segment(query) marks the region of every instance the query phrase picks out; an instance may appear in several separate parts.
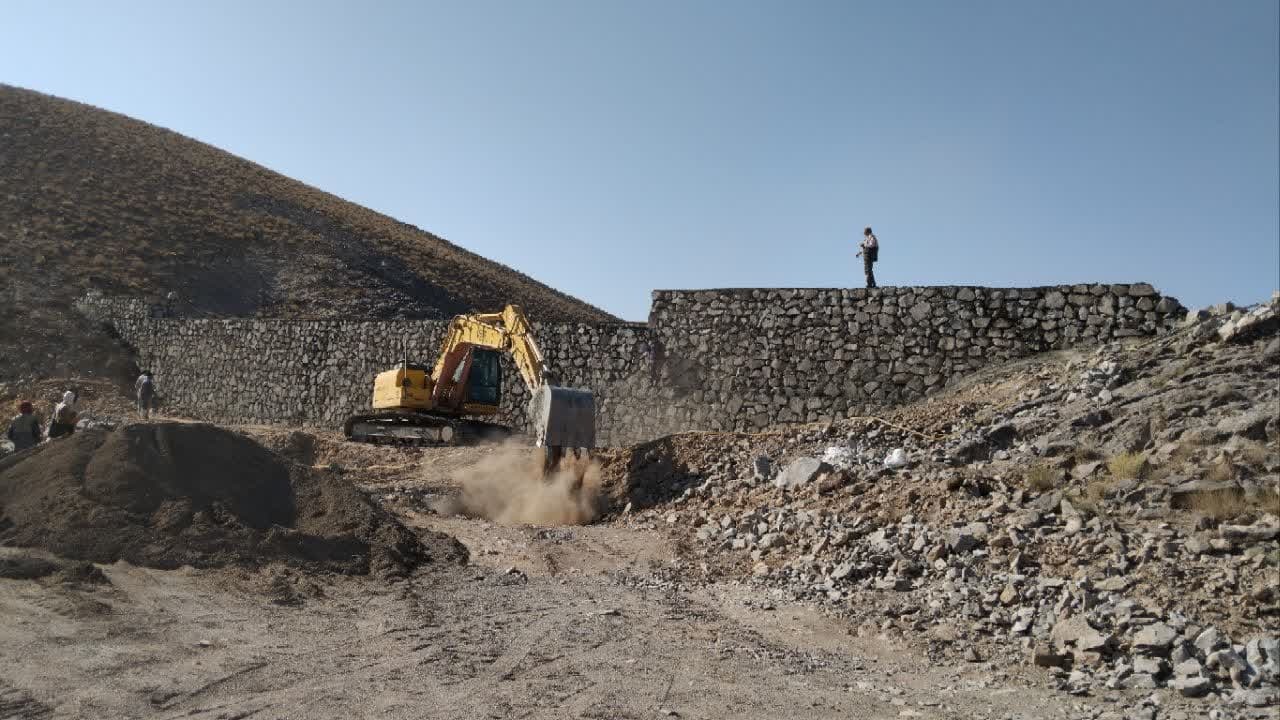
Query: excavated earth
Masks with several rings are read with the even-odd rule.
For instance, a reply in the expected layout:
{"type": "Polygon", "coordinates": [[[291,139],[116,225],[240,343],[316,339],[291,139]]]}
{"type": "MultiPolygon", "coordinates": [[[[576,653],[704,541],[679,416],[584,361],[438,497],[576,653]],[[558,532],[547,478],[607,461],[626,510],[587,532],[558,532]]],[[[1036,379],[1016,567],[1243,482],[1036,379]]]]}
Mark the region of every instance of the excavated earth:
{"type": "Polygon", "coordinates": [[[95,428],[0,460],[0,544],[42,548],[64,557],[106,563],[122,560],[138,565],[165,569],[279,562],[342,573],[405,574],[424,561],[462,559],[466,552],[448,538],[432,538],[426,544],[337,474],[295,464],[241,435],[209,425],[161,423],[126,426],[113,432],[95,428]]]}

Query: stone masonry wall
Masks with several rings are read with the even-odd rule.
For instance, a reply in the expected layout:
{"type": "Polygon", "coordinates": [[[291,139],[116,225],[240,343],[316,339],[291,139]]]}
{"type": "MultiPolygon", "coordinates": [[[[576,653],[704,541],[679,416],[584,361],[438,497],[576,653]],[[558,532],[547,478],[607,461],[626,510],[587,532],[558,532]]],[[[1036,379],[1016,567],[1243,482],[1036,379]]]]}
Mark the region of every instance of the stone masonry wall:
{"type": "MultiPolygon", "coordinates": [[[[1186,313],[1176,300],[1161,296],[1148,284],[1005,289],[945,287],[858,289],[746,289],[655,292],[649,324],[572,325],[535,323],[536,336],[549,364],[565,385],[590,388],[597,396],[599,445],[620,445],[686,430],[753,430],[777,423],[827,420],[917,398],[983,365],[1077,344],[1158,333],[1186,313]]],[[[167,412],[224,423],[279,423],[337,428],[347,416],[368,408],[373,375],[407,356],[418,362],[433,362],[447,323],[432,321],[185,319],[140,302],[89,296],[80,301],[80,310],[111,325],[138,354],[140,364],[153,370],[167,412]]],[[[510,361],[506,361],[502,421],[522,429],[528,393],[510,361]]]]}
{"type": "Polygon", "coordinates": [[[986,364],[1080,344],[1156,333],[1186,313],[1175,299],[1162,297],[1148,284],[1118,285],[1099,284],[1017,289],[969,287],[894,287],[875,289],[749,289],[654,292],[650,323],[660,371],[657,386],[669,399],[662,408],[668,426],[725,430],[761,428],[779,422],[822,421],[860,412],[867,406],[894,404],[918,398],[986,364]]]}
{"type": "MultiPolygon", "coordinates": [[[[338,428],[349,415],[369,409],[373,376],[397,363],[407,354],[412,361],[433,364],[449,323],[441,321],[360,321],[251,319],[198,319],[167,317],[163,309],[128,300],[88,297],[79,302],[81,311],[112,326],[137,354],[139,366],[153,370],[164,412],[228,424],[286,424],[338,428]]],[[[632,402],[626,390],[628,377],[645,363],[650,350],[645,326],[621,323],[603,325],[535,324],[535,337],[562,384],[578,387],[608,387],[612,392],[597,394],[598,417],[597,439],[601,446],[625,441],[639,429],[627,427],[619,404],[632,402]],[[594,351],[590,364],[584,347],[594,351]]],[[[524,430],[529,393],[510,359],[504,356],[502,412],[495,420],[524,430]]]]}

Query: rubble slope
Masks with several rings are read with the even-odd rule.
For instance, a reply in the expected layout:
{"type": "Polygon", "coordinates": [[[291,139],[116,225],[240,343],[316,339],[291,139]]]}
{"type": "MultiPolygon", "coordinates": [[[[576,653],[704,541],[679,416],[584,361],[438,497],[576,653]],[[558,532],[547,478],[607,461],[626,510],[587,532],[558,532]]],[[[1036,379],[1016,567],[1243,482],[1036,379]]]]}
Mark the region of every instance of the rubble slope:
{"type": "Polygon", "coordinates": [[[977,661],[1030,662],[1049,667],[1058,686],[1081,692],[1171,687],[1191,697],[1214,692],[1245,707],[1274,703],[1280,672],[1280,550],[1280,340],[1276,333],[1280,304],[1274,301],[1251,311],[1191,316],[1184,327],[1157,339],[1047,355],[990,368],[928,399],[871,417],[750,434],[697,433],[673,436],[618,452],[606,461],[605,481],[622,521],[666,526],[687,537],[710,576],[747,579],[765,592],[805,598],[877,629],[927,640],[937,653],[977,661]],[[900,448],[903,462],[886,462],[900,448]]]}

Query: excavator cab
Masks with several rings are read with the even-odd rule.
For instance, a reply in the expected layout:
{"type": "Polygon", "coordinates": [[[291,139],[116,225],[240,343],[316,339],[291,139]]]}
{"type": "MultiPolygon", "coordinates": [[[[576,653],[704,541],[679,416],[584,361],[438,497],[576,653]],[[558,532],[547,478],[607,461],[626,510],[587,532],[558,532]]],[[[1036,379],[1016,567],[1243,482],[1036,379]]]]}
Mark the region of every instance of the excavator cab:
{"type": "Polygon", "coordinates": [[[465,404],[477,404],[496,407],[500,406],[501,396],[502,375],[499,351],[473,347],[471,351],[470,368],[466,381],[465,404]]]}
{"type": "Polygon", "coordinates": [[[442,360],[438,369],[439,377],[432,389],[433,406],[438,410],[466,415],[495,415],[500,409],[502,374],[499,351],[463,343],[454,347],[442,360]]]}

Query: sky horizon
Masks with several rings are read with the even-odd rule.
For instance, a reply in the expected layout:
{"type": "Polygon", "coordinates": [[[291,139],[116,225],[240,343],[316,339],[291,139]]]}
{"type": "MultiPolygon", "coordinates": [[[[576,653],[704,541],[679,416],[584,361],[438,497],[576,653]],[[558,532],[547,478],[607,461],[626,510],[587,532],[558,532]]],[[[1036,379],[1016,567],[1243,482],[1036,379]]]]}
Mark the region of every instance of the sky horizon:
{"type": "Polygon", "coordinates": [[[1217,302],[1256,303],[1280,287],[1280,2],[1239,0],[1219,6],[1187,1],[1058,4],[1015,2],[782,3],[551,0],[537,5],[484,0],[469,5],[386,2],[362,10],[326,0],[298,12],[285,3],[226,2],[215,7],[73,2],[10,4],[0,35],[0,82],[86,103],[179,132],[437,235],[628,320],[645,320],[654,289],[737,287],[862,287],[861,263],[854,256],[863,225],[873,225],[882,243],[879,284],[1031,286],[1095,282],[1149,282],[1193,309],[1217,302]]]}

